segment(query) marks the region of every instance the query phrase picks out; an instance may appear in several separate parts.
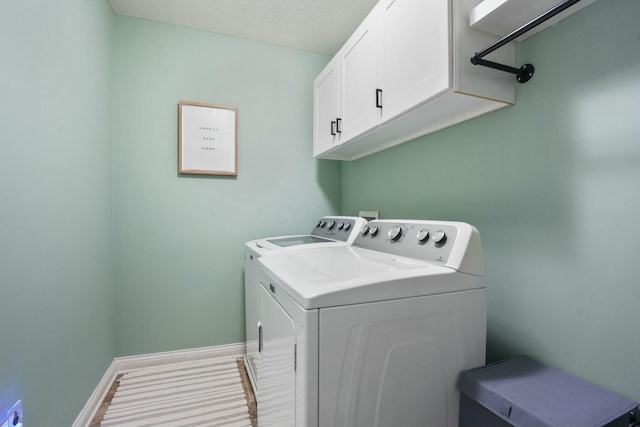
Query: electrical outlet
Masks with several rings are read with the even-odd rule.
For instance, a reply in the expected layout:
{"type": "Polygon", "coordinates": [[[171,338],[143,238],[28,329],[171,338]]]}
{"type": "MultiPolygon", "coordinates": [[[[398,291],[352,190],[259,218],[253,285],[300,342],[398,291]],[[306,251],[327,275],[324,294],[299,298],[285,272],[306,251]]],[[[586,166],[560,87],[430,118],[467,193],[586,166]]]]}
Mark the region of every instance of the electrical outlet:
{"type": "Polygon", "coordinates": [[[359,211],[359,216],[368,220],[369,221],[376,219],[379,219],[379,211],[359,211]]]}
{"type": "Polygon", "coordinates": [[[21,399],[14,404],[14,405],[7,413],[7,423],[8,427],[23,427],[23,412],[21,399]]]}

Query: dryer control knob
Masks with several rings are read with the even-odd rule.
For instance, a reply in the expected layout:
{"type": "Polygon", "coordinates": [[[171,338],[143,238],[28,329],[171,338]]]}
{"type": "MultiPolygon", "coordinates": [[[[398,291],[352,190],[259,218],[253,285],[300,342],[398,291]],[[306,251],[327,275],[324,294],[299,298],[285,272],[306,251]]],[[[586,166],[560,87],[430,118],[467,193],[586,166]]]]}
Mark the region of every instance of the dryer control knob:
{"type": "Polygon", "coordinates": [[[438,245],[442,245],[446,242],[447,238],[446,233],[441,230],[437,230],[433,235],[433,239],[434,243],[438,245]]]}
{"type": "Polygon", "coordinates": [[[376,226],[374,226],[370,228],[369,234],[373,237],[377,236],[378,232],[379,232],[379,228],[376,226]]]}
{"type": "Polygon", "coordinates": [[[319,220],[316,225],[316,227],[320,227],[322,222],[322,221],[319,220]]]}
{"type": "Polygon", "coordinates": [[[364,236],[366,236],[369,232],[370,231],[368,226],[365,225],[362,229],[361,231],[361,235],[364,236]]]}
{"type": "Polygon", "coordinates": [[[329,229],[333,229],[335,225],[335,221],[332,220],[328,222],[327,227],[329,229]]]}
{"type": "Polygon", "coordinates": [[[400,226],[399,225],[395,225],[390,229],[388,233],[388,237],[393,241],[397,241],[401,236],[402,234],[402,230],[400,226]]]}
{"type": "Polygon", "coordinates": [[[344,223],[344,230],[346,231],[350,229],[351,225],[350,223],[344,223]]]}
{"type": "Polygon", "coordinates": [[[344,227],[344,223],[340,222],[338,224],[338,230],[342,230],[344,227]]]}
{"type": "Polygon", "coordinates": [[[325,221],[321,221],[319,226],[322,228],[325,227],[326,223],[325,221]]]}
{"type": "Polygon", "coordinates": [[[428,241],[429,235],[429,231],[426,229],[421,229],[417,235],[417,240],[421,243],[425,243],[428,241]]]}

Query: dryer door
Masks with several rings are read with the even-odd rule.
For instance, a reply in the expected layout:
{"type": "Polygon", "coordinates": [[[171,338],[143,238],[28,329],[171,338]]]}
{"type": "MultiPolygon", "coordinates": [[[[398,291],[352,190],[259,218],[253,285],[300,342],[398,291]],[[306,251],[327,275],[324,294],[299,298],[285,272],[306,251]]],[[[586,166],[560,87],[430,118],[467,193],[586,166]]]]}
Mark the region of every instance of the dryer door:
{"type": "Polygon", "coordinates": [[[258,389],[257,393],[258,423],[260,427],[270,426],[279,427],[294,426],[296,417],[295,405],[296,399],[296,382],[294,365],[295,361],[295,325],[292,319],[282,307],[263,286],[258,286],[258,307],[261,330],[259,341],[260,356],[257,368],[258,372],[258,389]]]}

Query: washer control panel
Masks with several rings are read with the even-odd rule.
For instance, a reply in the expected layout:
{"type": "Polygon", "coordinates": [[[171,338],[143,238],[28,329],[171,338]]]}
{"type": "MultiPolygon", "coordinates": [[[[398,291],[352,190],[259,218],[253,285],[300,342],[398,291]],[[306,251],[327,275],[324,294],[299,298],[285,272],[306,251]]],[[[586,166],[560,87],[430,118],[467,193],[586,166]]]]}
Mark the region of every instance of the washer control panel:
{"type": "Polygon", "coordinates": [[[431,262],[438,264],[446,265],[455,244],[458,233],[458,223],[438,221],[406,221],[384,220],[374,220],[364,225],[361,230],[353,245],[363,248],[431,262]]]}
{"type": "Polygon", "coordinates": [[[360,232],[359,228],[366,222],[364,219],[355,217],[324,217],[317,221],[317,222],[311,233],[311,235],[319,237],[329,238],[334,240],[345,241],[349,240],[350,236],[360,232]]]}

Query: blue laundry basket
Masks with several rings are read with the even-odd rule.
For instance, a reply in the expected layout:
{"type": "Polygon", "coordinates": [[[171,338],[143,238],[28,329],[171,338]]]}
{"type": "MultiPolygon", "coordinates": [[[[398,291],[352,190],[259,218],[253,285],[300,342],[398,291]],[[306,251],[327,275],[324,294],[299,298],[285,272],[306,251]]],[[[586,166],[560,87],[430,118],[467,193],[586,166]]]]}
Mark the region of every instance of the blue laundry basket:
{"type": "Polygon", "coordinates": [[[460,402],[459,427],[626,427],[630,425],[630,412],[637,409],[638,404],[624,397],[578,378],[556,368],[549,366],[525,356],[520,357],[463,372],[459,378],[460,402]]]}

